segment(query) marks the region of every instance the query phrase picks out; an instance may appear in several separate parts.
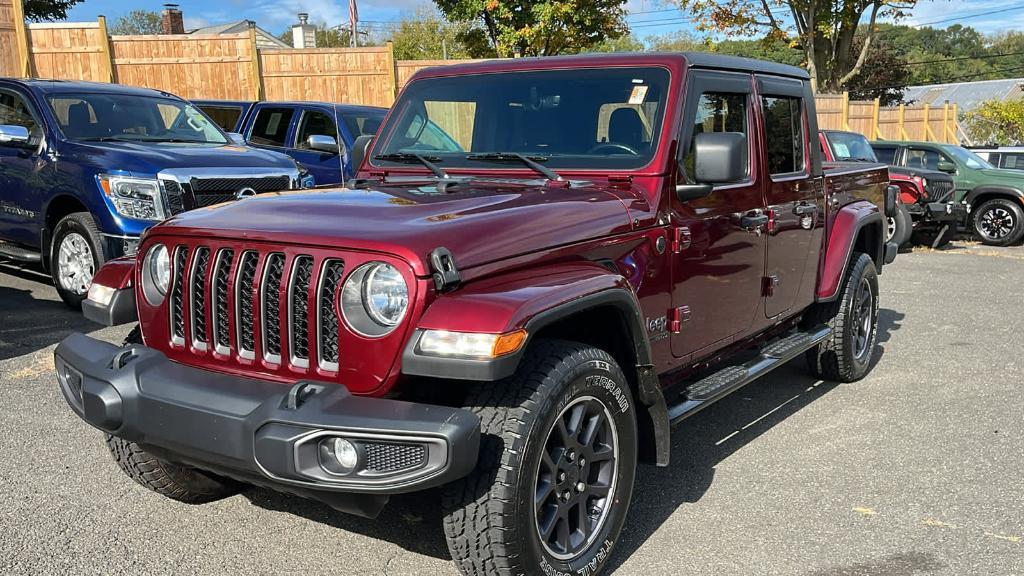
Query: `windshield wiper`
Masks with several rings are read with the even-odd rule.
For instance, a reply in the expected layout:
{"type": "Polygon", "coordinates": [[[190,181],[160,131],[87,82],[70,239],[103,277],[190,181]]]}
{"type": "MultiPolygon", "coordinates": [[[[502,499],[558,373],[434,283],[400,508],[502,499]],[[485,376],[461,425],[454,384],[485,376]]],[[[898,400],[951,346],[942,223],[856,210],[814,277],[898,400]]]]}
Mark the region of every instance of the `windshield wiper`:
{"type": "Polygon", "coordinates": [[[547,156],[527,156],[520,153],[496,152],[489,153],[480,153],[467,155],[466,160],[485,161],[518,161],[530,168],[536,172],[541,174],[551,181],[564,181],[563,177],[554,171],[538,163],[549,160],[547,156]]]}
{"type": "Polygon", "coordinates": [[[441,179],[447,180],[450,178],[445,171],[433,163],[442,160],[437,157],[427,157],[416,153],[402,152],[379,154],[374,157],[375,159],[387,161],[407,163],[419,163],[426,167],[436,176],[441,179]]]}
{"type": "Polygon", "coordinates": [[[78,138],[77,141],[100,142],[116,141],[129,142],[138,142],[145,141],[145,139],[122,136],[97,136],[93,137],[78,138]]]}

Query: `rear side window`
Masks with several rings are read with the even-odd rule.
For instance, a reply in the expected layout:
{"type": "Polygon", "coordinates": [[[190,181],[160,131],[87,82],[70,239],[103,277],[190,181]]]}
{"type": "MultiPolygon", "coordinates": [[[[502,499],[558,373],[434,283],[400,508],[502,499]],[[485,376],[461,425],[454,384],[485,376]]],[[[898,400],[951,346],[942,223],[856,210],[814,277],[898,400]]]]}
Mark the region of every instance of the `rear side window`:
{"type": "Polygon", "coordinates": [[[802,99],[782,96],[763,96],[762,105],[765,121],[766,150],[769,173],[775,175],[802,172],[805,168],[805,141],[802,99]]]}
{"type": "Polygon", "coordinates": [[[922,169],[937,170],[939,162],[946,159],[937,152],[933,150],[917,149],[908,149],[906,164],[909,167],[922,169]]]}
{"type": "Polygon", "coordinates": [[[1024,169],[1024,153],[1003,153],[999,159],[999,167],[1007,169],[1024,169]]]}
{"type": "Polygon", "coordinates": [[[895,160],[897,148],[889,146],[872,146],[874,152],[879,162],[889,165],[895,165],[895,160]]]}
{"type": "Polygon", "coordinates": [[[234,106],[200,106],[201,110],[205,113],[219,126],[224,130],[230,132],[235,130],[239,119],[242,113],[242,108],[234,106]]]}
{"type": "Polygon", "coordinates": [[[287,134],[294,112],[292,108],[262,108],[257,113],[248,139],[252,144],[285,147],[287,134]]]}
{"type": "Polygon", "coordinates": [[[328,136],[337,139],[337,129],[334,121],[331,117],[324,113],[319,111],[305,111],[302,115],[296,137],[295,147],[299,149],[308,149],[308,137],[315,135],[328,136]]]}
{"type": "Polygon", "coordinates": [[[374,112],[364,113],[348,113],[342,114],[342,119],[346,127],[353,138],[357,138],[361,136],[368,135],[372,136],[376,134],[380,127],[385,117],[385,112],[374,112]]]}

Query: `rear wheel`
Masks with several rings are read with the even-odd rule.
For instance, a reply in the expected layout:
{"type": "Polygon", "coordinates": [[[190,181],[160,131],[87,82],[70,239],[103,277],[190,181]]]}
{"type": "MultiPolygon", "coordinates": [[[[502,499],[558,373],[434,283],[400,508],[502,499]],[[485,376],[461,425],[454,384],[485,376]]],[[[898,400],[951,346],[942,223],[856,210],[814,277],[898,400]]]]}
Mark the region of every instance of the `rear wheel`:
{"type": "Polygon", "coordinates": [[[515,376],[505,381],[475,385],[465,405],[481,417],[481,447],[477,469],[467,477],[446,486],[443,501],[445,514],[444,527],[450,552],[463,574],[472,576],[534,574],[599,573],[621,531],[629,505],[636,466],[636,426],[633,403],[624,375],[613,358],[602,350],[571,342],[543,341],[530,348],[515,376]]]}
{"type": "Polygon", "coordinates": [[[54,284],[60,297],[70,307],[77,309],[81,307],[81,303],[86,297],[93,276],[105,259],[102,247],[102,238],[91,215],[87,212],[76,212],[68,215],[61,219],[54,229],[51,252],[50,269],[54,284]]]}
{"type": "Polygon", "coordinates": [[[975,235],[986,245],[999,246],[1007,246],[1017,243],[1024,235],[1024,212],[1016,201],[1006,198],[996,198],[984,202],[973,211],[973,227],[975,235]]]}
{"type": "Polygon", "coordinates": [[[852,382],[863,378],[869,371],[874,347],[877,339],[878,297],[878,280],[874,261],[866,254],[854,253],[838,298],[834,301],[816,304],[808,313],[806,320],[810,325],[827,324],[832,330],[831,335],[822,343],[808,351],[806,356],[811,372],[821,379],[843,382],[852,382]]]}
{"type": "Polygon", "coordinates": [[[901,247],[908,243],[912,232],[913,224],[912,218],[906,206],[902,204],[898,204],[896,214],[887,218],[886,237],[887,242],[894,242],[901,247]]]}

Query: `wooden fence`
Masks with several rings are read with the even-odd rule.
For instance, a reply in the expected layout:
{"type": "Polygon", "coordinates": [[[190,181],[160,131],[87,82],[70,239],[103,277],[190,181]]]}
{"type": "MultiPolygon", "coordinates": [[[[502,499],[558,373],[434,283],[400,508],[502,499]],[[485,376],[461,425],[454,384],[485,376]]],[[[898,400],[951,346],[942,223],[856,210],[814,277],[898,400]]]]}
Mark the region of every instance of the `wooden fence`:
{"type": "MultiPolygon", "coordinates": [[[[418,71],[426,67],[461,63],[467,60],[396,61],[391,43],[381,47],[301,49],[258,49],[254,27],[246,33],[202,36],[182,35],[109,36],[104,16],[93,22],[24,24],[22,0],[0,0],[0,76],[51,78],[121,83],[164,90],[186,98],[257,100],[319,100],[389,107],[402,86],[418,71]]],[[[819,128],[857,131],[872,139],[907,139],[959,143],[956,105],[880,107],[878,102],[850,101],[847,95],[816,95],[819,128]]],[[[471,136],[453,120],[453,127],[462,143],[471,136]]]]}

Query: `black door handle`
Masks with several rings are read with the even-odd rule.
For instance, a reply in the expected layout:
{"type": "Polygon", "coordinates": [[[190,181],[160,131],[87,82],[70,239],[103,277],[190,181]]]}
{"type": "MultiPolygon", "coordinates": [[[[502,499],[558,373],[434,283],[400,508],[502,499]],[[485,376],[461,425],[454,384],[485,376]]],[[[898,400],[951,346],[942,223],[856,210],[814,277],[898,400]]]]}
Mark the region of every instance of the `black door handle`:
{"type": "Polygon", "coordinates": [[[740,226],[745,229],[750,230],[759,228],[768,224],[769,220],[768,216],[764,214],[752,214],[750,215],[745,215],[740,218],[740,226]]]}
{"type": "Polygon", "coordinates": [[[817,206],[813,204],[797,204],[794,209],[794,213],[798,216],[812,215],[817,209],[817,206]]]}

